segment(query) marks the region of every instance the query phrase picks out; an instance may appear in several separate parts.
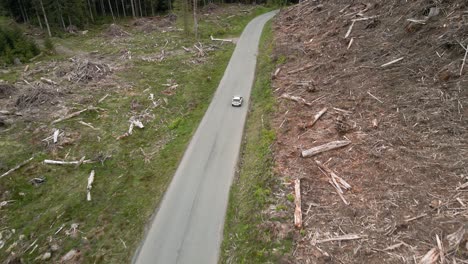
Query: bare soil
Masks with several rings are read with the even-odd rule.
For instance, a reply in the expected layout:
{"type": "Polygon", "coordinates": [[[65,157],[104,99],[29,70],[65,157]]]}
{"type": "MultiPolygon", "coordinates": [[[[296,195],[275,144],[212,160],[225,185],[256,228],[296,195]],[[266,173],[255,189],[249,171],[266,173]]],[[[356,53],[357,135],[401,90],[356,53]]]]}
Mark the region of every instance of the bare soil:
{"type": "Polygon", "coordinates": [[[275,149],[276,171],[286,182],[293,178],[301,178],[302,210],[304,223],[303,230],[294,231],[295,248],[288,261],[295,263],[431,263],[444,259],[450,263],[465,263],[468,258],[468,189],[458,188],[468,180],[468,68],[462,65],[468,43],[468,2],[460,0],[450,1],[370,1],[366,3],[335,0],[331,1],[306,1],[280,12],[274,24],[276,44],[275,56],[278,61],[285,61],[273,83],[278,99],[284,93],[302,97],[309,105],[280,98],[275,123],[277,138],[275,149]],[[329,182],[331,178],[320,170],[313,159],[323,162],[353,187],[342,195],[351,204],[345,205],[329,182]],[[346,147],[307,158],[301,157],[301,151],[330,141],[349,139],[352,143],[346,147]],[[324,106],[329,109],[313,127],[306,126],[324,106]],[[345,235],[356,235],[355,239],[344,241],[322,241],[345,235]],[[426,262],[423,256],[434,248],[432,253],[426,262]],[[400,58],[404,58],[387,66],[382,65],[400,58]],[[437,247],[437,237],[441,239],[441,246],[437,247]]]}

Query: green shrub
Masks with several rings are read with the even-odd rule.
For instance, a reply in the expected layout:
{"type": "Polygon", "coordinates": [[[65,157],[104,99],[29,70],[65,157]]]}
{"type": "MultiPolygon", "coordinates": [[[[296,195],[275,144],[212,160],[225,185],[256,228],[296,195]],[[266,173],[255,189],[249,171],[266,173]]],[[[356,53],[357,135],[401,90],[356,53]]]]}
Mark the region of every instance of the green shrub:
{"type": "Polygon", "coordinates": [[[0,28],[0,64],[13,64],[15,59],[18,58],[22,62],[26,61],[40,53],[39,49],[35,42],[25,37],[20,29],[16,27],[11,28],[6,28],[2,26],[0,28]]]}
{"type": "Polygon", "coordinates": [[[53,43],[51,39],[50,38],[46,38],[44,42],[44,44],[45,50],[51,53],[55,52],[55,48],[53,43]]]}

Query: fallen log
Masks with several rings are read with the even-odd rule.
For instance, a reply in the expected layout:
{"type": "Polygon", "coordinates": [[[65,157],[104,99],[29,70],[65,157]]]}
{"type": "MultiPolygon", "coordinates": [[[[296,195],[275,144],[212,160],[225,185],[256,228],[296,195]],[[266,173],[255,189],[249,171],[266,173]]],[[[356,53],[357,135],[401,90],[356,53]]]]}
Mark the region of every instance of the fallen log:
{"type": "Polygon", "coordinates": [[[302,157],[307,158],[305,157],[310,157],[321,153],[343,147],[348,145],[352,142],[348,140],[343,140],[345,141],[335,141],[331,142],[315,147],[302,151],[302,157]]]}
{"type": "Polygon", "coordinates": [[[91,193],[92,185],[94,181],[95,172],[96,171],[92,170],[88,178],[87,193],[87,201],[91,201],[91,193]]]}
{"type": "Polygon", "coordinates": [[[92,160],[74,161],[67,161],[51,160],[47,160],[47,159],[43,161],[44,164],[59,165],[75,165],[86,164],[93,163],[96,162],[92,160]]]}
{"type": "Polygon", "coordinates": [[[306,101],[304,98],[296,96],[293,96],[289,94],[285,93],[284,93],[279,97],[286,99],[301,103],[303,103],[303,104],[308,106],[312,106],[312,104],[307,102],[306,101]]]}
{"type": "Polygon", "coordinates": [[[51,80],[43,77],[41,77],[40,80],[45,83],[51,85],[57,85],[57,82],[51,80]]]}
{"type": "Polygon", "coordinates": [[[300,72],[308,69],[313,67],[315,65],[313,64],[309,64],[305,66],[298,69],[287,72],[287,74],[292,74],[300,72]]]}
{"type": "Polygon", "coordinates": [[[29,160],[24,161],[13,168],[4,173],[0,176],[0,178],[2,178],[8,175],[18,169],[30,162],[32,159],[33,161],[34,156],[28,159],[29,160]]]}
{"type": "Polygon", "coordinates": [[[300,179],[296,179],[295,182],[295,206],[294,219],[295,227],[297,228],[301,228],[302,226],[302,217],[301,202],[300,183],[300,179]]]}

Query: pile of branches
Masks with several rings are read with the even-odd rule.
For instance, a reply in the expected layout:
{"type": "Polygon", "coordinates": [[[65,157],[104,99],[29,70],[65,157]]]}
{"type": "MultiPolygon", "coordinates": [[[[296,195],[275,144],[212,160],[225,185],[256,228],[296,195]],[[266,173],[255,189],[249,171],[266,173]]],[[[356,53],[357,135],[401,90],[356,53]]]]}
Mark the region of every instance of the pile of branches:
{"type": "Polygon", "coordinates": [[[100,80],[104,78],[111,73],[111,68],[106,64],[92,62],[86,59],[82,60],[73,58],[75,59],[72,59],[73,63],[72,69],[65,76],[68,81],[78,83],[78,82],[85,83],[92,81],[100,80]]]}
{"type": "Polygon", "coordinates": [[[127,37],[132,35],[130,33],[125,31],[119,26],[115,24],[111,24],[108,29],[104,32],[104,36],[105,35],[109,37],[127,37]]]}
{"type": "Polygon", "coordinates": [[[43,83],[37,82],[38,83],[33,83],[31,88],[25,90],[25,92],[20,95],[17,99],[15,103],[16,107],[21,110],[39,106],[45,104],[53,104],[58,95],[58,94],[53,87],[43,83]]]}

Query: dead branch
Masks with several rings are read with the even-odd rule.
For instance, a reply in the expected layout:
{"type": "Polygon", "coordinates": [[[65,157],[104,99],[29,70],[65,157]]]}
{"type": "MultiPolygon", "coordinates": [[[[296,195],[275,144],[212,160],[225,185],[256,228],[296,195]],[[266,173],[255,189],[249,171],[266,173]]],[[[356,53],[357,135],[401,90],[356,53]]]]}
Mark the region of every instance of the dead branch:
{"type": "Polygon", "coordinates": [[[463,70],[466,60],[468,53],[468,45],[466,45],[466,47],[461,46],[465,49],[465,54],[463,60],[460,70],[459,75],[462,76],[463,70]]]}
{"type": "Polygon", "coordinates": [[[300,179],[296,179],[295,182],[295,204],[294,221],[296,228],[301,228],[302,226],[302,217],[301,202],[300,183],[300,179]]]}
{"type": "Polygon", "coordinates": [[[439,257],[439,253],[437,247],[434,247],[424,255],[422,259],[417,263],[420,264],[432,264],[436,263],[439,257]]]}
{"type": "Polygon", "coordinates": [[[385,103],[378,98],[368,91],[367,93],[373,98],[379,102],[381,103],[385,103]]]}
{"type": "Polygon", "coordinates": [[[84,112],[88,111],[90,109],[88,108],[82,110],[75,112],[74,112],[64,117],[58,119],[52,122],[52,124],[55,124],[63,121],[77,116],[84,112]]]}
{"type": "Polygon", "coordinates": [[[53,134],[53,142],[55,145],[58,141],[58,139],[60,131],[59,129],[56,129],[53,134]]]}
{"type": "Polygon", "coordinates": [[[79,121],[77,122],[85,126],[89,127],[94,130],[99,130],[93,126],[89,123],[87,123],[83,121],[79,121]]]}
{"type": "Polygon", "coordinates": [[[20,168],[28,163],[32,160],[33,160],[34,156],[30,158],[29,159],[24,161],[11,169],[1,175],[0,178],[2,178],[10,174],[16,170],[20,168]]]}
{"type": "Polygon", "coordinates": [[[314,117],[313,121],[305,126],[308,128],[313,127],[314,125],[328,109],[326,108],[324,108],[318,112],[314,117]]]}
{"type": "Polygon", "coordinates": [[[400,58],[393,60],[382,65],[379,67],[386,67],[400,61],[404,59],[404,57],[400,57],[400,58]]]}
{"type": "Polygon", "coordinates": [[[365,237],[355,234],[347,234],[345,235],[339,236],[332,238],[325,239],[319,240],[316,241],[317,245],[318,243],[322,243],[334,241],[343,241],[352,240],[361,239],[365,237]]]}
{"type": "Polygon", "coordinates": [[[309,64],[305,66],[298,69],[287,72],[287,74],[293,74],[304,71],[308,69],[313,67],[315,65],[311,63],[312,64],[309,64]]]}
{"type": "Polygon", "coordinates": [[[353,20],[344,38],[346,38],[344,39],[348,38],[351,33],[351,32],[356,21],[353,20]]]}
{"type": "Polygon", "coordinates": [[[103,102],[109,95],[110,94],[106,94],[106,95],[102,97],[102,98],[98,100],[98,104],[103,102]]]}
{"type": "Polygon", "coordinates": [[[92,170],[88,178],[87,193],[87,201],[91,201],[91,193],[92,185],[94,181],[95,172],[96,171],[92,170]]]}
{"type": "Polygon", "coordinates": [[[348,140],[343,140],[345,141],[335,141],[327,143],[326,144],[311,148],[307,150],[302,151],[302,157],[307,158],[305,157],[310,157],[318,154],[324,152],[332,150],[346,146],[350,144],[352,142],[348,140]]]}

